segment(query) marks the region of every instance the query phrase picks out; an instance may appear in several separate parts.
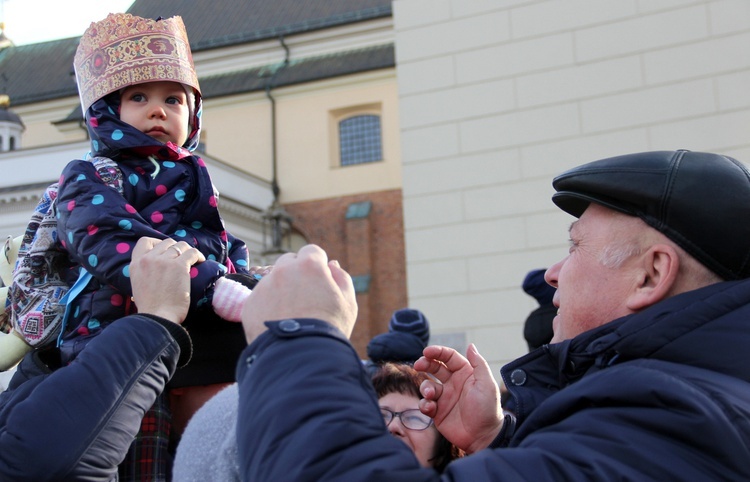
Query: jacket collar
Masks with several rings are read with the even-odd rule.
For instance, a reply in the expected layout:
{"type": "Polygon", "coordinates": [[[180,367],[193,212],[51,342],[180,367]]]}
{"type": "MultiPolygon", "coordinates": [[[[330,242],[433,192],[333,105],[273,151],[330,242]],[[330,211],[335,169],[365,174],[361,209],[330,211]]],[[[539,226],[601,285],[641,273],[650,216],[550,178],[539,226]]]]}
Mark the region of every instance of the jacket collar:
{"type": "Polygon", "coordinates": [[[717,371],[750,381],[750,351],[746,348],[750,343],[750,333],[746,324],[750,323],[750,279],[719,283],[669,298],[641,312],[612,321],[569,340],[541,347],[503,367],[501,373],[506,386],[513,396],[510,408],[521,419],[543,400],[568,385],[576,382],[586,375],[629,360],[649,358],[690,365],[717,371]]]}

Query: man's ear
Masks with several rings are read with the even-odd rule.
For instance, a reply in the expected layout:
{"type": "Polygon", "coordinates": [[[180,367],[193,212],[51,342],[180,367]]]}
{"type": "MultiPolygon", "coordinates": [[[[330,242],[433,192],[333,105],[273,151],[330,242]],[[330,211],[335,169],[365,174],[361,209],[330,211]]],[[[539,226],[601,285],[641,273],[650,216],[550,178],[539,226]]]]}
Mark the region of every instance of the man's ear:
{"type": "Polygon", "coordinates": [[[675,286],[680,265],[680,259],[677,252],[673,247],[666,244],[654,244],[642,255],[638,283],[627,302],[627,307],[635,312],[640,311],[672,295],[672,290],[675,286]]]}

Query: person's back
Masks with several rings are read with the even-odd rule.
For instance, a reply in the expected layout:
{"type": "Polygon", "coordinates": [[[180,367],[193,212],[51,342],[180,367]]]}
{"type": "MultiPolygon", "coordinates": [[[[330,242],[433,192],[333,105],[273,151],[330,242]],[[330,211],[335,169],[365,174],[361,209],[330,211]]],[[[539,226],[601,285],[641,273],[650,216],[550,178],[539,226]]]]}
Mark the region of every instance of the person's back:
{"type": "Polygon", "coordinates": [[[183,436],[183,441],[178,445],[175,460],[173,476],[175,482],[201,482],[211,480],[219,480],[223,482],[239,481],[239,464],[236,434],[236,430],[239,396],[236,384],[231,384],[219,392],[197,411],[190,421],[183,436]]]}

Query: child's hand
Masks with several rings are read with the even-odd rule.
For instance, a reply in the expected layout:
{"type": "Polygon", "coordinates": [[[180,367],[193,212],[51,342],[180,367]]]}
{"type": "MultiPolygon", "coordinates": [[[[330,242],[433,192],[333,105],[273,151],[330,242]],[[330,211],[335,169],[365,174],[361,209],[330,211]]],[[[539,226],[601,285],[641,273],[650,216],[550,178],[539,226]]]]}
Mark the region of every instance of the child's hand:
{"type": "MultiPolygon", "coordinates": [[[[252,291],[248,288],[247,284],[254,286],[255,278],[247,277],[247,283],[242,283],[228,277],[222,277],[217,280],[214,287],[214,292],[212,301],[212,305],[215,313],[224,320],[235,322],[240,322],[242,310],[245,301],[252,291]]],[[[227,275],[235,278],[241,275],[227,275]]]]}

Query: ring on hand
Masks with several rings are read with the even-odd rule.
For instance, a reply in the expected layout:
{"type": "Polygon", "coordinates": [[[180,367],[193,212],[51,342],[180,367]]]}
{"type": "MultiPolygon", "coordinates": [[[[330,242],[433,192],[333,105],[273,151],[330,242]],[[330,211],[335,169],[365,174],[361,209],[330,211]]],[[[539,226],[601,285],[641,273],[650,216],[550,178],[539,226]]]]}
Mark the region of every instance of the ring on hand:
{"type": "Polygon", "coordinates": [[[174,249],[178,254],[179,257],[182,253],[182,251],[175,245],[173,245],[168,248],[169,249],[174,249]]]}

